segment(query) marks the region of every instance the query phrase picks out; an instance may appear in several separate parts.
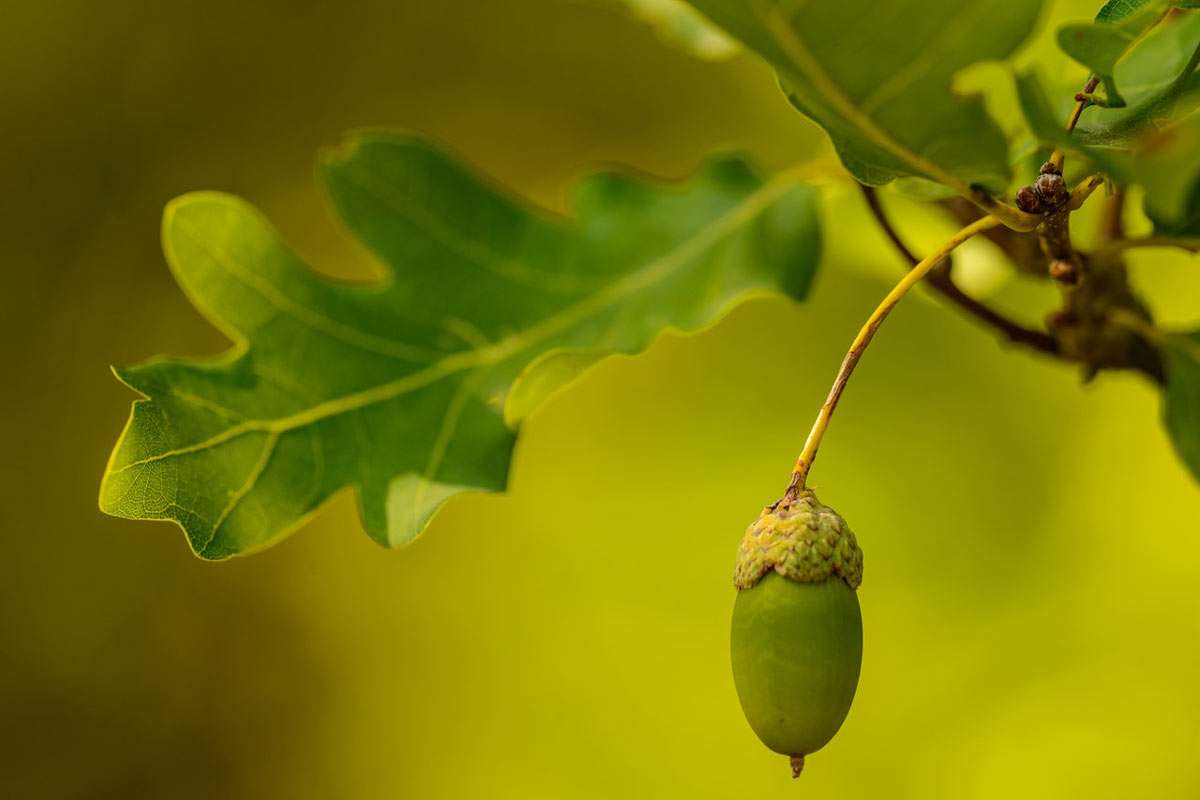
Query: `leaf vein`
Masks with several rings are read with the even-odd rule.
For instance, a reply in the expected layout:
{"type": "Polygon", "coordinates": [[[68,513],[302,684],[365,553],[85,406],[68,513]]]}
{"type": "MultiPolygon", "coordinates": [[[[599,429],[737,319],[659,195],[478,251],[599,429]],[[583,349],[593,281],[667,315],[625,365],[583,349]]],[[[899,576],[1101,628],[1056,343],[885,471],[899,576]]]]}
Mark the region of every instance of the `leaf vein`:
{"type": "Polygon", "coordinates": [[[211,527],[211,532],[202,545],[196,548],[198,552],[204,552],[214,541],[221,527],[232,513],[242,501],[254,488],[264,472],[274,452],[279,437],[278,433],[272,432],[266,438],[258,459],[252,467],[244,482],[231,496],[229,501],[220,513],[211,527]]]}
{"type": "Polygon", "coordinates": [[[477,239],[466,237],[463,232],[452,229],[435,216],[392,189],[390,185],[380,184],[373,175],[357,168],[350,168],[346,173],[353,176],[358,186],[381,202],[399,216],[407,219],[442,246],[480,268],[521,287],[568,293],[578,292],[586,285],[576,276],[537,269],[525,262],[503,255],[477,239]]]}
{"type": "Polygon", "coordinates": [[[789,58],[800,75],[807,78],[812,86],[849,122],[878,147],[910,165],[913,169],[966,195],[969,188],[963,182],[898,142],[848,98],[837,83],[822,68],[807,46],[791,27],[781,8],[765,6],[763,0],[755,0],[752,4],[753,11],[763,23],[770,36],[789,58]]]}
{"type": "Polygon", "coordinates": [[[305,326],[358,349],[400,360],[417,363],[427,363],[438,354],[423,348],[377,336],[322,314],[293,300],[271,283],[241,268],[231,253],[215,245],[177,218],[173,227],[189,238],[206,253],[219,268],[235,280],[263,297],[271,306],[305,326]]]}
{"type": "Polygon", "coordinates": [[[860,103],[864,113],[869,114],[893,99],[928,72],[945,55],[941,52],[943,44],[960,42],[968,38],[978,18],[989,16],[996,12],[989,3],[962,3],[952,17],[939,27],[937,38],[922,49],[921,54],[902,69],[891,74],[887,80],[877,85],[874,91],[860,103]]]}

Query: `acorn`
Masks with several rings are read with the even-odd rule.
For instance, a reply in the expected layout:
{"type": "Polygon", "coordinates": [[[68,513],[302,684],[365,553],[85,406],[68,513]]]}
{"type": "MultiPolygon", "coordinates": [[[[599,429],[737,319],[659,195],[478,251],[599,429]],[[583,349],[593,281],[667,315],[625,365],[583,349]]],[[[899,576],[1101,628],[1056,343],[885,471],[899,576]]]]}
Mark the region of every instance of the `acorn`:
{"type": "Polygon", "coordinates": [[[857,688],[862,658],[862,623],[857,591],[862,579],[863,555],[849,526],[834,510],[820,503],[811,490],[801,489],[766,508],[746,532],[738,548],[735,571],[736,598],[732,617],[731,650],[734,682],[742,709],[753,731],[769,749],[790,757],[793,777],[799,777],[805,758],[829,742],[845,720],[857,688]]]}

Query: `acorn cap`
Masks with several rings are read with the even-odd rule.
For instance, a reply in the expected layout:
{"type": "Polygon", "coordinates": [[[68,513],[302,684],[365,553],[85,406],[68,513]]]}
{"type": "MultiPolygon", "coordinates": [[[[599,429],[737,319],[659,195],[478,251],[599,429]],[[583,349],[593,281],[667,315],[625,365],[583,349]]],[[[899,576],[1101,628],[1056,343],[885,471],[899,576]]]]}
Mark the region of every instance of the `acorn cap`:
{"type": "Polygon", "coordinates": [[[747,530],[738,548],[735,569],[735,585],[739,590],[751,588],[767,573],[773,571],[792,581],[818,583],[837,575],[854,590],[862,583],[863,555],[854,535],[843,518],[831,508],[820,503],[810,489],[802,489],[794,499],[786,497],[771,506],[766,507],[758,518],[747,530]]]}

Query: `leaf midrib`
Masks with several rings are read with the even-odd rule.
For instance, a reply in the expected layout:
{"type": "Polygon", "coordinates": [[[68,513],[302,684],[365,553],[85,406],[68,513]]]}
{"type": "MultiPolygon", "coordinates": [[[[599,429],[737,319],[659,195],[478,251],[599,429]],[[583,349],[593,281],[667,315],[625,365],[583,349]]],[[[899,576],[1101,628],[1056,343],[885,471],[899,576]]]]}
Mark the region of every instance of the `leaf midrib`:
{"type": "Polygon", "coordinates": [[[751,4],[753,12],[763,24],[770,36],[788,57],[799,74],[808,78],[811,86],[850,123],[861,131],[863,135],[877,146],[901,160],[917,171],[969,197],[970,189],[965,182],[950,174],[894,139],[844,93],[836,81],[824,71],[819,62],[801,38],[795,32],[780,8],[775,5],[765,9],[762,0],[757,0],[751,4]]]}

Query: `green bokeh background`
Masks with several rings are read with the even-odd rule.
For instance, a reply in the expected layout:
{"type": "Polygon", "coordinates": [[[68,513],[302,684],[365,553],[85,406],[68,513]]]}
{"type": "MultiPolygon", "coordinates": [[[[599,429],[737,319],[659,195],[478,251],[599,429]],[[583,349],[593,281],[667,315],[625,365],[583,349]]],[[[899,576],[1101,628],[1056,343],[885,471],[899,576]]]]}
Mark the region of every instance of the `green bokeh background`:
{"type": "MultiPolygon", "coordinates": [[[[385,552],[362,535],[348,494],[284,544],[253,557],[212,565],[193,558],[176,528],[104,518],[96,509],[97,480],[132,399],[105,368],[159,353],[210,355],[227,346],[173,287],[156,242],[160,208],[172,196],[201,187],[235,191],[261,206],[309,261],[338,276],[370,276],[370,259],[339,230],[310,177],[313,154],[356,126],[396,126],[428,135],[544,207],[559,209],[574,179],[598,163],[619,163],[662,176],[683,176],[715,148],[745,150],[769,168],[829,154],[822,134],[786,107],[766,69],[747,56],[719,65],[693,60],[601,0],[133,3],[12,3],[0,36],[0,314],[4,363],[0,523],[8,553],[0,580],[0,796],[57,798],[732,797],[925,798],[1200,797],[1200,496],[1157,423],[1157,394],[1137,376],[1105,376],[1085,388],[1072,369],[1013,351],[924,295],[909,300],[887,324],[849,389],[812,478],[819,493],[851,521],[866,551],[864,670],[857,700],[842,731],[793,785],[784,760],[760,747],[739,713],[727,662],[733,548],[743,528],[777,493],[847,343],[901,266],[866,218],[855,191],[832,183],[826,193],[827,256],[808,304],[754,300],[700,336],[663,336],[644,356],[608,360],[530,420],[516,456],[510,493],[455,500],[414,547],[385,552]]],[[[1194,323],[1200,278],[1194,258],[1143,252],[1134,276],[1168,323],[1194,323]]],[[[1054,299],[1046,288],[998,277],[995,254],[979,244],[960,258],[975,290],[1035,321],[1054,299]]],[[[925,248],[950,228],[892,196],[905,235],[925,248]]],[[[1096,3],[1060,3],[1042,23],[1089,16],[1096,3]]]]}

